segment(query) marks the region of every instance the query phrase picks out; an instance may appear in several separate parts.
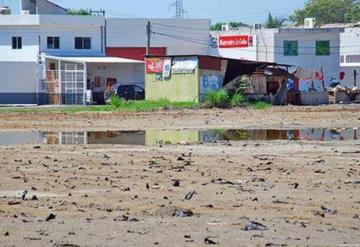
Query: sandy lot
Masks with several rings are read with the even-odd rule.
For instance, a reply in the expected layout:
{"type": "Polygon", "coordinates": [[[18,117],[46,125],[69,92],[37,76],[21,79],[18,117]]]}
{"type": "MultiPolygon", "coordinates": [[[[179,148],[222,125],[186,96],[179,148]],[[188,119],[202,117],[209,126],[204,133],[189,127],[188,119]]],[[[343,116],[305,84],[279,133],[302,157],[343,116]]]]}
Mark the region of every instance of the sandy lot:
{"type": "MultiPolygon", "coordinates": [[[[210,144],[175,145],[160,147],[108,145],[67,146],[61,145],[24,145],[0,146],[0,246],[217,246],[305,246],[360,246],[360,140],[327,142],[311,141],[250,141],[210,144]]],[[[30,114],[2,113],[0,117],[0,127],[2,131],[15,130],[47,130],[51,131],[168,128],[249,128],[360,127],[360,106],[304,107],[285,107],[259,111],[246,109],[226,110],[209,110],[158,111],[150,113],[82,114],[54,114],[44,113],[30,114]]]]}

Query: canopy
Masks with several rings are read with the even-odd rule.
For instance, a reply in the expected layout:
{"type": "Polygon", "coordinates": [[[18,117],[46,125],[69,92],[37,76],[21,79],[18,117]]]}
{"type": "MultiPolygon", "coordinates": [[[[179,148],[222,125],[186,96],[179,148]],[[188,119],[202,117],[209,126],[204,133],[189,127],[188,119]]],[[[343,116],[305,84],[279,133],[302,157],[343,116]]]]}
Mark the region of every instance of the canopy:
{"type": "Polygon", "coordinates": [[[81,63],[109,63],[128,64],[132,64],[137,63],[135,64],[140,64],[145,63],[142,61],[134,60],[130,59],[114,57],[99,56],[95,57],[79,57],[61,56],[57,56],[45,55],[46,58],[70,62],[81,63]]]}

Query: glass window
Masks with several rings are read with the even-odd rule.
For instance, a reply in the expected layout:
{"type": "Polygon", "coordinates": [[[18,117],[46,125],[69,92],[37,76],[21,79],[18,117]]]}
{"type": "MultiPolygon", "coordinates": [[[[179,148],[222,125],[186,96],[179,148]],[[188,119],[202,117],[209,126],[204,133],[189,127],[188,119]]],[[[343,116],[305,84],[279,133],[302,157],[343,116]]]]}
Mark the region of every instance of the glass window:
{"type": "Polygon", "coordinates": [[[47,48],[50,49],[59,49],[60,47],[60,38],[58,37],[48,37],[47,40],[47,48]]]}
{"type": "Polygon", "coordinates": [[[91,49],[91,38],[84,38],[84,49],[91,49]]]}
{"type": "Polygon", "coordinates": [[[91,49],[91,38],[87,37],[75,37],[75,49],[91,49]]]}
{"type": "Polygon", "coordinates": [[[22,37],[12,37],[12,49],[22,49],[22,37]]]}
{"type": "Polygon", "coordinates": [[[326,56],[330,55],[330,41],[316,41],[316,56],[326,56]]]}
{"type": "Polygon", "coordinates": [[[82,38],[78,37],[76,37],[75,40],[75,49],[82,49],[82,38]]]}
{"type": "Polygon", "coordinates": [[[284,52],[284,56],[298,56],[298,41],[284,41],[284,46],[283,44],[284,52]]]}

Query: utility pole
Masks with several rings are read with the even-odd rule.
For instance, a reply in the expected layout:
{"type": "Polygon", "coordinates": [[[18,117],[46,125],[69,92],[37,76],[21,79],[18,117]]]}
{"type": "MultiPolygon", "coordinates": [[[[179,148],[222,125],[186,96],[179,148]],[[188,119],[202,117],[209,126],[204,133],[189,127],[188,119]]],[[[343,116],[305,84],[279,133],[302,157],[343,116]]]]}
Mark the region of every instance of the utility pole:
{"type": "Polygon", "coordinates": [[[149,20],[147,23],[146,31],[147,35],[147,39],[146,54],[147,56],[150,55],[151,38],[151,24],[149,20]]]}

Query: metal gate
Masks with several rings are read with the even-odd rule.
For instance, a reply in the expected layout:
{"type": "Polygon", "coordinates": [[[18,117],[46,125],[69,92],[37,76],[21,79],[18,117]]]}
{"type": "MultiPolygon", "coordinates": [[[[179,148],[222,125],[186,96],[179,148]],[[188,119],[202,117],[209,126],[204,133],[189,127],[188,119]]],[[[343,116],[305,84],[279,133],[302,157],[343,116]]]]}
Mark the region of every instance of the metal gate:
{"type": "Polygon", "coordinates": [[[64,63],[64,70],[61,71],[61,85],[60,90],[61,100],[62,104],[84,104],[84,94],[86,89],[84,88],[86,84],[84,82],[85,78],[84,77],[84,69],[85,69],[83,64],[75,63],[64,63]]]}

